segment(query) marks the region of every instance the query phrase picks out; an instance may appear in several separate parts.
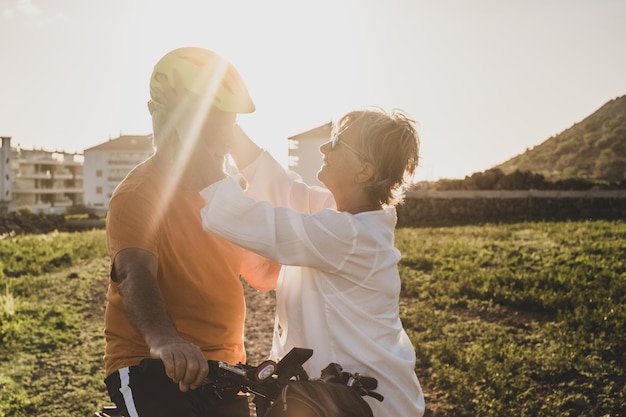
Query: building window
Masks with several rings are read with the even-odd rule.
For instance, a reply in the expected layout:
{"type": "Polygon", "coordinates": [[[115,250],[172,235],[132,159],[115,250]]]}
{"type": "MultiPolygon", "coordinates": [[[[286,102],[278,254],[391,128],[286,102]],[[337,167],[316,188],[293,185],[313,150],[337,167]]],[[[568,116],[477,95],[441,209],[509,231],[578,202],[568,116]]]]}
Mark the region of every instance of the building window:
{"type": "Polygon", "coordinates": [[[99,187],[96,187],[96,193],[98,194],[102,194],[103,192],[103,188],[101,186],[97,186],[99,187]]]}
{"type": "Polygon", "coordinates": [[[96,170],[96,177],[102,177],[103,173],[103,171],[99,169],[100,170],[96,170]]]}
{"type": "Polygon", "coordinates": [[[291,139],[289,140],[288,141],[288,149],[291,150],[295,150],[299,149],[299,142],[300,141],[291,139]]]}
{"type": "Polygon", "coordinates": [[[288,158],[288,166],[291,167],[298,167],[299,165],[299,157],[295,155],[289,155],[288,158]]]}

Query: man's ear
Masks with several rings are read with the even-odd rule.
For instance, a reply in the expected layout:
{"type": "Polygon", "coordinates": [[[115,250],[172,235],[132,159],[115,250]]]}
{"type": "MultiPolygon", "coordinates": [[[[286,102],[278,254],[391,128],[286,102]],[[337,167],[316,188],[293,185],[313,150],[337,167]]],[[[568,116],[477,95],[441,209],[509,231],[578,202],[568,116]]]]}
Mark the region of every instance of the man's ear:
{"type": "Polygon", "coordinates": [[[367,182],[373,178],[376,172],[374,165],[368,161],[362,160],[359,168],[355,176],[355,181],[362,184],[367,182]]]}

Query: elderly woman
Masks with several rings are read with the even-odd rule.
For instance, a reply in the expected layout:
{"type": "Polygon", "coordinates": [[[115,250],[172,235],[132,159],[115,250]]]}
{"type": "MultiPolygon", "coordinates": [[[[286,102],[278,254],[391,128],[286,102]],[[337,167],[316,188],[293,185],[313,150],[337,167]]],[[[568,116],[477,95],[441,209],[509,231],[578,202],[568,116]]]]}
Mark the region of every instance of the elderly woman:
{"type": "Polygon", "coordinates": [[[347,372],[357,372],[378,378],[378,392],[386,397],[382,402],[366,397],[376,417],[415,417],[424,414],[424,399],[415,371],[415,352],[399,318],[400,280],[397,265],[401,255],[394,245],[394,231],[397,219],[394,204],[398,202],[399,192],[418,164],[419,140],[413,121],[400,110],[386,111],[376,108],[348,113],[334,125],[332,139],[320,147],[324,162],[316,176],[328,189],[307,186],[294,174],[283,169],[268,153],[261,150],[237,127],[231,153],[248,184],[245,194],[238,182],[222,173],[220,158],[197,175],[207,187],[200,192],[207,205],[201,211],[204,228],[276,263],[258,266],[264,279],[251,280],[251,284],[262,290],[276,289],[277,317],[271,357],[278,360],[294,347],[312,348],[315,354],[304,366],[311,376],[319,375],[322,369],[331,362],[340,363],[347,372]]]}

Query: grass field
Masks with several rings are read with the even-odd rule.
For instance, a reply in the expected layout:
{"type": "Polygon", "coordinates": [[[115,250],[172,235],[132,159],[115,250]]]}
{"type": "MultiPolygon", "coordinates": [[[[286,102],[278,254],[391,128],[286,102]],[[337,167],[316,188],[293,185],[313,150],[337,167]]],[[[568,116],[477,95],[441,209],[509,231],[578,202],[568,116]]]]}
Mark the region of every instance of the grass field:
{"type": "Polygon", "coordinates": [[[625,365],[626,331],[626,224],[622,222],[589,222],[530,223],[398,230],[396,243],[403,253],[401,272],[404,288],[403,319],[415,345],[418,359],[417,373],[424,384],[428,403],[439,415],[460,416],[623,416],[626,409],[625,365]]]}
{"type": "MultiPolygon", "coordinates": [[[[626,408],[626,222],[588,221],[397,229],[396,244],[403,254],[400,266],[403,288],[401,305],[402,319],[415,346],[418,360],[416,371],[426,395],[428,416],[623,416],[626,408]]],[[[102,385],[102,357],[104,345],[102,327],[108,266],[102,230],[77,233],[52,233],[45,235],[5,236],[0,244],[0,416],[89,416],[108,401],[102,385]]]]}

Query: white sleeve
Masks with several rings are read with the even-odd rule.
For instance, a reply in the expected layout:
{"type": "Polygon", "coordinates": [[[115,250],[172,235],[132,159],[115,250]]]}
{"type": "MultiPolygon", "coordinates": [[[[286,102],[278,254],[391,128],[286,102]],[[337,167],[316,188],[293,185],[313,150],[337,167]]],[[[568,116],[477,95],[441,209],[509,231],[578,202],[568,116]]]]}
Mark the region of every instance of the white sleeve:
{"type": "Polygon", "coordinates": [[[331,194],[326,188],[315,186],[309,186],[305,184],[297,173],[284,169],[267,151],[263,151],[260,156],[241,172],[248,183],[246,195],[258,201],[267,201],[278,207],[288,207],[302,213],[315,213],[325,208],[336,208],[335,202],[331,194]]]}
{"type": "Polygon", "coordinates": [[[203,228],[240,246],[285,265],[307,266],[331,272],[341,269],[349,255],[354,252],[357,242],[357,225],[352,215],[329,209],[323,210],[315,214],[306,214],[284,207],[274,207],[271,203],[255,201],[245,195],[235,180],[228,177],[204,189],[200,193],[206,203],[201,212],[203,228]]]}

